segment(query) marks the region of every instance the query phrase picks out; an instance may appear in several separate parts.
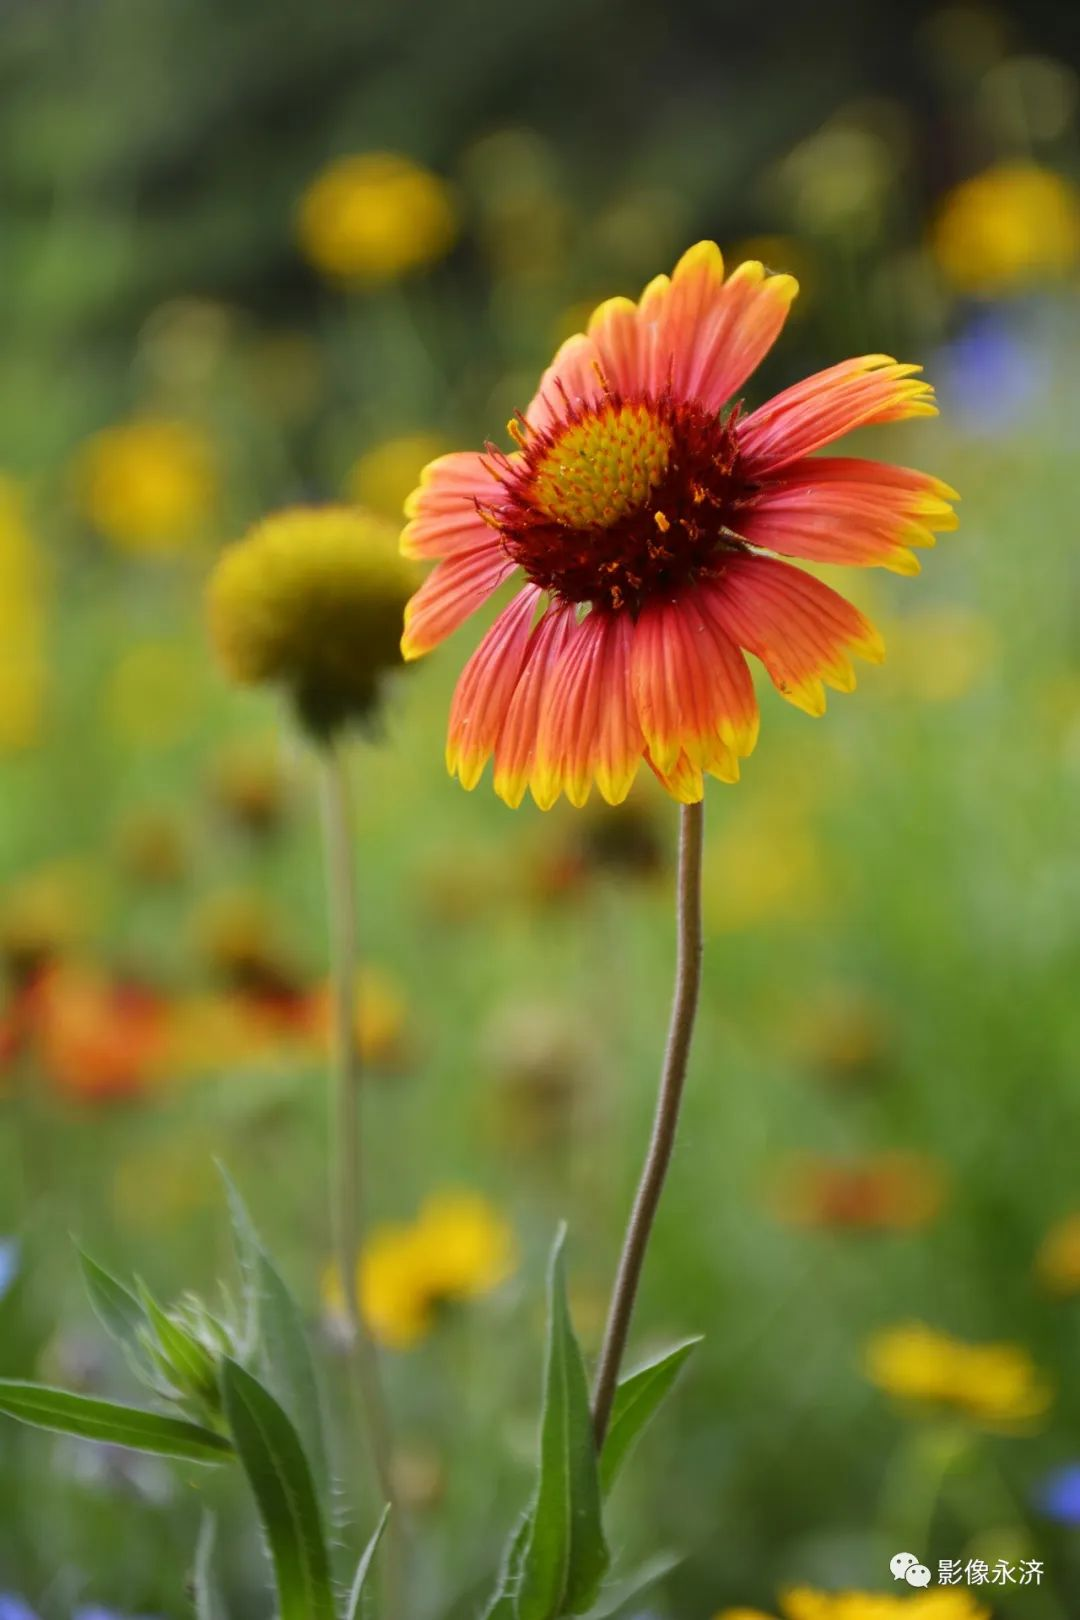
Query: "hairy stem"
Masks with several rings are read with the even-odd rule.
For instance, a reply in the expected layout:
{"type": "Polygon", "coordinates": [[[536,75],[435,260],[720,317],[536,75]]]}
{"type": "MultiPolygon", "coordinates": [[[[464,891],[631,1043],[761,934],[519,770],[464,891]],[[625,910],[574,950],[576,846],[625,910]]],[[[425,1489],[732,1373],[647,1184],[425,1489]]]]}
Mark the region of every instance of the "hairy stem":
{"type": "Polygon", "coordinates": [[[673,1153],[700,990],[702,949],[701,886],[704,808],[701,802],[682,806],[677,887],[677,958],[675,990],[663,1067],[649,1146],[628,1224],[614,1284],[593,1393],[593,1428],[598,1450],[606,1434],[646,1253],[664,1183],[673,1153]]]}

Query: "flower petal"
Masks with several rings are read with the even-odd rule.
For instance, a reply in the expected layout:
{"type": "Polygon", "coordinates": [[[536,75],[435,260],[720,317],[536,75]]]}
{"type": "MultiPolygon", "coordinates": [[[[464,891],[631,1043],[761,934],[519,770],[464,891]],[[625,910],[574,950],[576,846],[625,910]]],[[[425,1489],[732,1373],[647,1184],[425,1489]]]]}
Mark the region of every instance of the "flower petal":
{"type": "Polygon", "coordinates": [[[869,621],[842,596],[803,571],[765,556],[733,556],[716,582],[702,589],[713,617],[733,640],[760,659],[782,696],[812,715],[820,715],[825,709],[824,683],[844,691],[853,689],[856,677],[847,653],[852,652],[877,663],[885,656],[881,637],[869,621]]]}
{"type": "Polygon", "coordinates": [[[484,457],[476,452],[456,452],[438,458],[423,469],[419,484],[405,502],[406,525],[399,541],[404,555],[425,560],[449,558],[498,544],[497,537],[477,511],[476,501],[489,501],[498,487],[493,471],[484,457]]]}
{"type": "Polygon", "coordinates": [[[596,349],[590,337],[579,333],[566,340],[560,347],[551,363],[542,375],[538,390],[525,415],[527,426],[539,431],[560,425],[566,418],[568,408],[597,404],[605,397],[606,391],[596,349]]]}
{"type": "Polygon", "coordinates": [[[704,777],[701,768],[691,762],[685,753],[681,753],[668,770],[660,770],[650,752],[645,753],[646,762],[664,789],[680,803],[699,803],[704,795],[704,777]]]}
{"type": "Polygon", "coordinates": [[[499,797],[513,809],[520,804],[533,773],[540,717],[545,708],[551,677],[576,623],[575,610],[569,603],[550,606],[533,629],[525,651],[523,666],[496,743],[494,754],[494,788],[499,797]]]}
{"type": "Polygon", "coordinates": [[[919,572],[919,563],[910,548],[933,546],[935,533],[953,530],[958,522],[950,504],[957,494],[938,479],[915,470],[857,458],[827,457],[795,460],[763,484],[741,528],[742,536],[753,544],[786,555],[820,562],[883,567],[905,575],[919,572]]]}
{"type": "Polygon", "coordinates": [[[745,659],[718,621],[706,609],[708,600],[695,589],[668,600],[650,602],[643,607],[635,627],[633,647],[633,691],[639,719],[654,764],[664,773],[674,767],[682,752],[696,766],[706,770],[722,767],[727,779],[737,779],[736,756],[750,754],[757,739],[758,713],[753,684],[745,659]]]}
{"type": "Polygon", "coordinates": [[[462,672],[453,697],[449,721],[446,761],[450,775],[456,774],[466,790],[475,787],[494,748],[516,688],[526,653],[533,616],[542,593],[539,587],[530,584],[520,591],[492,624],[462,672]]]}
{"type": "Polygon", "coordinates": [[[600,305],[588,325],[605,379],[613,390],[624,395],[644,392],[656,396],[670,388],[675,400],[694,400],[717,412],[755,369],[778,336],[798,287],[792,276],[768,274],[759,261],[746,261],[725,282],[723,258],[714,242],[698,242],[680,260],[671,278],[659,276],[646,288],[638,305],[622,297],[600,305]]]}
{"type": "Polygon", "coordinates": [[[633,627],[627,614],[592,611],[573,627],[553,673],[540,717],[532,782],[532,794],[541,808],[550,808],[562,791],[577,808],[586,804],[594,780],[608,803],[620,803],[629,791],[642,757],[644,741],[632,699],[630,662],[633,627]]]}
{"type": "Polygon", "coordinates": [[[760,477],[862,426],[936,414],[931,386],[917,376],[920,366],[898,364],[890,356],[870,355],[846,361],[811,376],[774,397],[737,424],[739,441],[749,475],[760,477]]]}
{"type": "Polygon", "coordinates": [[[495,542],[489,547],[441,562],[435,567],[406,606],[404,631],[401,642],[402,657],[408,661],[426,654],[455,630],[514,572],[515,566],[495,542]]]}

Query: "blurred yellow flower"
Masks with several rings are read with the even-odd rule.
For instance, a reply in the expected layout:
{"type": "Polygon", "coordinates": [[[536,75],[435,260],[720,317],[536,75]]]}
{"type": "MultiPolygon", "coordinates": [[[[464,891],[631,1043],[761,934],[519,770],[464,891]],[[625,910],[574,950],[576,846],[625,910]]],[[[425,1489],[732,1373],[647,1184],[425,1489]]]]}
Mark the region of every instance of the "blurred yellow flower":
{"type": "Polygon", "coordinates": [[[267,517],[223,553],[210,578],[207,595],[210,630],[225,672],[239,684],[281,683],[291,694],[301,721],[316,735],[323,736],[351,718],[364,718],[375,705],[384,671],[403,664],[399,644],[404,606],[419,579],[415,566],[399,555],[396,527],[360,508],[331,506],[319,508],[290,508],[267,517]]]}
{"type": "Polygon", "coordinates": [[[47,682],[45,647],[45,586],[39,550],[25,520],[21,493],[14,481],[0,473],[0,753],[16,752],[34,745],[38,739],[44,711],[47,682]]]}
{"type": "Polygon", "coordinates": [[[149,555],[172,555],[203,535],[218,500],[218,478],[213,448],[205,432],[184,421],[149,418],[104,429],[81,447],[75,462],[75,483],[80,510],[91,525],[123,551],[149,555]]]}
{"type": "Polygon", "coordinates": [[[894,695],[926,702],[955,702],[978,687],[992,669],[998,650],[998,641],[993,624],[987,618],[959,607],[936,607],[918,611],[894,622],[888,630],[889,659],[882,673],[882,685],[894,695]]]}
{"type": "Polygon", "coordinates": [[[373,282],[393,280],[411,270],[435,262],[448,251],[458,233],[453,193],[438,176],[399,153],[374,152],[345,156],[334,161],[312,181],[300,202],[297,235],[306,258],[327,276],[373,282]]]}
{"type": "MultiPolygon", "coordinates": [[[[383,1070],[400,1068],[407,1054],[408,1004],[400,984],[383,969],[366,964],[359,969],[356,980],[356,1011],[355,1024],[357,1048],[362,1066],[383,1070]]],[[[322,1045],[327,1039],[331,1018],[331,992],[327,986],[318,992],[312,1000],[311,1021],[322,1045]]]]}
{"type": "Polygon", "coordinates": [[[931,247],[941,270],[960,292],[990,297],[1063,278],[1080,262],[1080,192],[1067,178],[1032,163],[1015,162],[997,165],[955,187],[945,196],[931,231],[931,247]]]}
{"type": "Polygon", "coordinates": [[[10,976],[19,981],[84,940],[95,925],[101,902],[101,872],[76,860],[54,863],[26,875],[8,888],[0,905],[0,961],[10,976]]]}
{"type": "Polygon", "coordinates": [[[781,1613],[784,1620],[989,1620],[990,1611],[967,1590],[929,1590],[901,1595],[868,1593],[855,1591],[828,1593],[806,1588],[795,1588],[781,1595],[781,1613]]]}
{"type": "MultiPolygon", "coordinates": [[[[512,1275],[518,1263],[517,1243],[508,1221],[480,1194],[457,1191],[437,1194],[426,1200],[414,1222],[385,1224],[375,1229],[366,1244],[358,1266],[358,1286],[361,1309],[375,1339],[391,1348],[407,1349],[427,1336],[436,1325],[441,1308],[490,1294],[512,1275]]],[[[326,1297],[331,1306],[340,1306],[340,1287],[332,1271],[326,1280],[326,1297]]]]}
{"type": "Polygon", "coordinates": [[[432,433],[417,432],[388,439],[371,447],[356,460],[347,474],[346,493],[349,499],[389,519],[400,520],[406,500],[418,483],[423,468],[448,450],[446,442],[432,433]]]}
{"type": "Polygon", "coordinates": [[[1072,1295],[1080,1292],[1080,1212],[1073,1212],[1060,1219],[1047,1231],[1037,1252],[1035,1267],[1038,1280],[1052,1293],[1060,1295],[1072,1295]]]}
{"type": "Polygon", "coordinates": [[[151,640],[133,643],[122,655],[109,677],[104,694],[105,715],[116,738],[135,749],[170,748],[191,734],[199,717],[199,697],[193,674],[196,662],[191,647],[183,641],[151,640]]]}
{"type": "Polygon", "coordinates": [[[864,1364],[866,1375],[876,1386],[897,1399],[930,1407],[951,1409],[983,1427],[998,1431],[1028,1426],[1043,1415],[1053,1400],[1051,1389],[1023,1348],[1011,1343],[967,1344],[916,1321],[888,1328],[874,1335],[867,1345],[864,1364]]]}

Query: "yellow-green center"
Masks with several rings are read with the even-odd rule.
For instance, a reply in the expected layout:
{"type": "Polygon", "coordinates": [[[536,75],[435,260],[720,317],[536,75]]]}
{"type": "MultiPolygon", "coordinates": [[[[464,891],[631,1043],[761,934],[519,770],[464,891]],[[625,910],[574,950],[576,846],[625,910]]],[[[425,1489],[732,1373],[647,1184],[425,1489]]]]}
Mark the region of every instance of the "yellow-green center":
{"type": "Polygon", "coordinates": [[[609,404],[567,427],[535,467],[532,497],[535,506],[551,519],[576,529],[607,528],[629,513],[641,507],[667,471],[673,440],[671,428],[646,404],[609,404]]]}

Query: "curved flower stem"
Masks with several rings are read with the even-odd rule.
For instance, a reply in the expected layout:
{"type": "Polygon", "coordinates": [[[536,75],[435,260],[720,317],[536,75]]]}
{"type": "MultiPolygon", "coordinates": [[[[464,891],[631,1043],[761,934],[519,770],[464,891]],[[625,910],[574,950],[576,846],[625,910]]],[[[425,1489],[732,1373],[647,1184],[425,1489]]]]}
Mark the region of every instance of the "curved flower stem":
{"type": "MultiPolygon", "coordinates": [[[[349,1336],[349,1365],[367,1427],[374,1474],[383,1501],[396,1509],[392,1467],[392,1437],[376,1352],[358,1302],[358,1275],[363,1213],[363,1186],[360,1117],[362,1071],[357,1036],[356,986],[358,962],[356,881],[353,859],[353,809],[348,773],[339,743],[330,740],[322,750],[322,797],[332,998],[331,1073],[331,1122],[332,1142],[331,1213],[337,1266],[349,1336]]],[[[387,1528],[387,1615],[395,1620],[400,1609],[402,1549],[399,1515],[393,1510],[387,1528]]]]}
{"type": "Polygon", "coordinates": [[[702,949],[701,885],[704,808],[702,802],[682,805],[677,888],[677,957],[675,990],[666,1049],[650,1142],[620,1256],[593,1392],[593,1428],[598,1451],[606,1434],[647,1247],[674,1146],[700,989],[702,949]]]}

